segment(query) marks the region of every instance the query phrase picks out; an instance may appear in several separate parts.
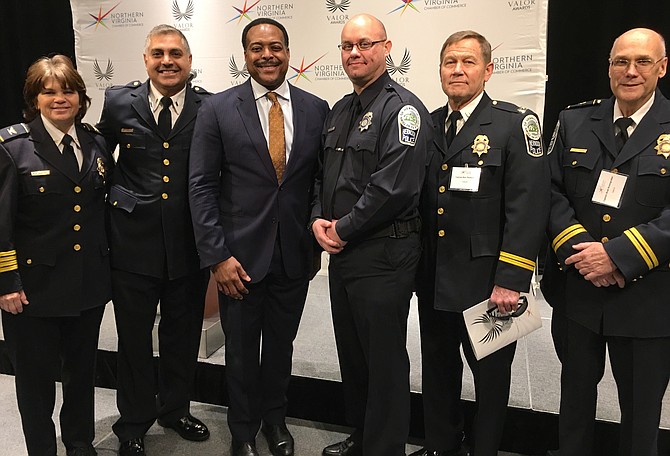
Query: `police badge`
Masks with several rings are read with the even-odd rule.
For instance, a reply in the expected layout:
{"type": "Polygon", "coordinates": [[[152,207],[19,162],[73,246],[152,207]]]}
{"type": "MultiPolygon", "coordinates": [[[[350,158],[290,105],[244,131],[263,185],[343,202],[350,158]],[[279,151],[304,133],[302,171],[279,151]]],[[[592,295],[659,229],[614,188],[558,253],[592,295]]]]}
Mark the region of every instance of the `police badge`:
{"type": "Polygon", "coordinates": [[[359,123],[359,131],[362,132],[366,130],[371,126],[372,122],[373,113],[370,111],[366,113],[365,113],[359,123]]]}
{"type": "Polygon", "coordinates": [[[473,153],[477,154],[480,159],[483,154],[486,154],[490,148],[489,143],[489,139],[487,135],[477,135],[473,142],[473,145],[471,146],[473,153]]]}
{"type": "Polygon", "coordinates": [[[657,155],[663,155],[667,160],[670,155],[670,134],[661,134],[657,140],[657,144],[654,149],[657,150],[657,155]]]}
{"type": "Polygon", "coordinates": [[[104,161],[102,158],[98,157],[96,162],[97,164],[97,171],[101,178],[102,178],[103,184],[106,183],[105,179],[106,175],[106,171],[104,163],[104,161]]]}

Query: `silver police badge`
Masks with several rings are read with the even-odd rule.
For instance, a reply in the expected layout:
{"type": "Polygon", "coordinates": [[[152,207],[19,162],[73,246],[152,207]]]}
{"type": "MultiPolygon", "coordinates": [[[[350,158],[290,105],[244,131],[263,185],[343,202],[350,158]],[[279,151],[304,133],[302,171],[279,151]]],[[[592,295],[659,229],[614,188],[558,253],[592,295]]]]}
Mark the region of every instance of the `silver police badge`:
{"type": "Polygon", "coordinates": [[[489,139],[487,135],[477,135],[473,142],[473,145],[471,146],[473,153],[477,154],[480,159],[483,154],[486,154],[490,148],[489,143],[489,139]]]}
{"type": "Polygon", "coordinates": [[[402,145],[415,146],[418,136],[420,128],[420,115],[416,109],[412,105],[407,105],[402,107],[398,114],[398,119],[399,141],[402,145]]]}
{"type": "Polygon", "coordinates": [[[670,155],[670,134],[661,134],[657,140],[657,144],[654,149],[657,150],[657,155],[663,155],[667,160],[670,155]]]}
{"type": "Polygon", "coordinates": [[[543,150],[541,138],[541,131],[539,123],[537,119],[534,115],[527,115],[522,122],[522,128],[525,137],[528,154],[534,157],[539,157],[543,155],[543,150]]]}
{"type": "Polygon", "coordinates": [[[366,130],[372,125],[372,120],[373,114],[370,110],[369,112],[365,113],[359,123],[359,131],[362,132],[366,130]]]}

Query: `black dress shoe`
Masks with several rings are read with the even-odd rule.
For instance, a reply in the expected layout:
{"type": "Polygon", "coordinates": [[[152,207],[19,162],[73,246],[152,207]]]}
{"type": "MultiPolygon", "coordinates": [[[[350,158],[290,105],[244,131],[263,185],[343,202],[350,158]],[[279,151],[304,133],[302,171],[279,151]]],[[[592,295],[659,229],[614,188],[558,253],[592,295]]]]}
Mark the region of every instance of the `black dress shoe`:
{"type": "Polygon", "coordinates": [[[467,452],[464,448],[460,448],[457,450],[450,451],[442,450],[432,450],[425,448],[419,450],[410,454],[409,456],[468,456],[467,452]]]}
{"type": "Polygon", "coordinates": [[[120,444],[119,452],[119,456],[145,456],[144,443],[143,438],[137,438],[125,441],[120,444]]]}
{"type": "Polygon", "coordinates": [[[257,450],[254,442],[240,442],[233,440],[231,448],[231,456],[260,456],[257,450]]]}
{"type": "Polygon", "coordinates": [[[161,419],[158,419],[158,424],[164,427],[174,429],[184,440],[195,441],[202,441],[206,440],[210,437],[210,433],[206,425],[196,418],[189,414],[187,414],[176,421],[172,423],[167,423],[161,419]]]}
{"type": "Polygon", "coordinates": [[[77,447],[69,449],[65,452],[67,456],[97,456],[97,452],[92,445],[84,447],[77,447]]]}
{"type": "Polygon", "coordinates": [[[294,440],[285,424],[277,425],[269,424],[262,422],[261,430],[267,440],[268,446],[270,451],[273,456],[294,456],[294,440]]]}
{"type": "Polygon", "coordinates": [[[325,447],[322,452],[322,456],[362,456],[362,445],[356,442],[349,437],[341,442],[325,447]]]}

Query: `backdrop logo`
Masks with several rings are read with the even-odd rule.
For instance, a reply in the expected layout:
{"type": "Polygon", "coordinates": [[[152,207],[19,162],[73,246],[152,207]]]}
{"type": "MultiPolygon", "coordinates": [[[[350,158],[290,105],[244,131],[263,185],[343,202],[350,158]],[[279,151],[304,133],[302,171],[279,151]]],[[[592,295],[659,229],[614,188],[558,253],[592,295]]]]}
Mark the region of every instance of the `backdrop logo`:
{"type": "Polygon", "coordinates": [[[343,13],[349,8],[350,4],[350,0],[326,0],[326,6],[327,10],[331,13],[337,13],[338,11],[343,13]]]}
{"type": "Polygon", "coordinates": [[[240,8],[233,6],[233,7],[239,14],[228,21],[228,23],[237,20],[239,24],[243,17],[250,21],[252,20],[248,13],[262,0],[257,0],[252,4],[248,6],[247,1],[248,0],[244,0],[244,5],[240,8]]]}
{"type": "Polygon", "coordinates": [[[277,20],[285,20],[293,18],[292,13],[294,7],[293,3],[283,2],[278,2],[280,3],[263,4],[256,6],[256,13],[258,17],[262,17],[271,18],[277,20]]]}
{"type": "Polygon", "coordinates": [[[506,56],[497,56],[492,59],[494,64],[494,72],[498,74],[505,74],[529,72],[532,72],[533,54],[526,53],[528,54],[518,54],[506,56]]]}
{"type": "Polygon", "coordinates": [[[238,68],[234,56],[231,56],[229,63],[229,72],[231,76],[235,79],[240,79],[238,78],[246,79],[249,75],[246,63],[241,67],[243,68],[238,68]]]}
{"type": "Polygon", "coordinates": [[[172,12],[174,19],[180,22],[183,21],[190,21],[194,14],[194,9],[195,9],[194,5],[193,0],[189,0],[184,11],[181,10],[177,0],[174,0],[172,4],[172,12]]]}
{"type": "Polygon", "coordinates": [[[529,10],[535,7],[536,0],[507,0],[506,4],[507,3],[510,9],[514,11],[523,10],[529,10]]]}
{"type": "Polygon", "coordinates": [[[307,77],[306,73],[313,72],[309,69],[313,66],[327,54],[324,54],[311,63],[305,66],[305,60],[303,56],[301,63],[300,68],[297,68],[293,66],[290,67],[296,72],[296,74],[287,79],[295,79],[294,82],[295,84],[301,77],[311,82],[311,80],[307,77]]]}
{"type": "Polygon", "coordinates": [[[395,64],[391,55],[386,57],[386,61],[387,71],[392,78],[400,85],[405,86],[410,82],[410,78],[407,75],[409,72],[411,65],[411,57],[410,53],[406,47],[402,59],[398,65],[395,64]]]}
{"type": "Polygon", "coordinates": [[[424,5],[424,10],[430,10],[449,9],[453,8],[466,7],[466,0],[425,0],[424,5]]]}
{"type": "Polygon", "coordinates": [[[409,7],[413,9],[417,12],[419,12],[419,11],[414,4],[418,0],[397,0],[395,1],[400,1],[401,5],[394,9],[387,14],[391,14],[395,12],[400,11],[400,15],[404,14],[405,10],[409,7]]]}
{"type": "Polygon", "coordinates": [[[98,25],[101,25],[107,28],[106,21],[109,21],[109,17],[108,17],[113,10],[120,5],[120,2],[113,7],[109,10],[103,14],[102,11],[102,6],[99,7],[99,12],[95,15],[89,12],[89,15],[94,21],[84,28],[89,28],[93,26],[97,29],[98,25]]]}
{"type": "Polygon", "coordinates": [[[112,79],[114,72],[114,68],[112,63],[110,59],[107,60],[106,70],[102,70],[99,63],[96,58],[93,65],[93,69],[95,77],[98,81],[103,81],[101,80],[109,81],[112,79]]]}

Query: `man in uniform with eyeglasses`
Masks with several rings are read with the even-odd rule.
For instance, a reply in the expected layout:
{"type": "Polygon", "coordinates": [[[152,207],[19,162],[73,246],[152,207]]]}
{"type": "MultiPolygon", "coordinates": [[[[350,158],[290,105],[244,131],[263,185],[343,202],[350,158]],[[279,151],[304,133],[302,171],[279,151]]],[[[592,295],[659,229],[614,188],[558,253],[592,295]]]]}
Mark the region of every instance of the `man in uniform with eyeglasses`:
{"type": "Polygon", "coordinates": [[[658,79],[666,75],[667,63],[664,39],[650,29],[631,29],[615,39],[610,55],[609,76],[613,97],[572,106],[562,111],[549,149],[552,178],[552,191],[549,230],[552,248],[545,273],[548,283],[565,283],[565,331],[558,335],[562,365],[559,440],[561,455],[578,456],[592,454],[598,383],[604,372],[606,346],[617,386],[621,413],[619,455],[654,456],[658,454],[657,440],[662,400],[670,377],[670,317],[665,293],[670,267],[670,103],[657,88],[658,79]]]}
{"type": "Polygon", "coordinates": [[[406,349],[407,320],[415,273],[420,254],[418,201],[425,172],[427,152],[432,136],[429,114],[418,98],[392,80],[387,73],[385,60],[391,49],[384,25],[375,17],[364,14],[353,17],[341,30],[341,61],[354,89],[334,106],[325,123],[321,168],[316,180],[311,229],[320,245],[330,254],[329,279],[333,321],[341,372],[347,421],[355,430],[345,441],[325,447],[323,456],[404,456],[409,427],[410,398],[409,381],[409,361],[406,349]]]}

